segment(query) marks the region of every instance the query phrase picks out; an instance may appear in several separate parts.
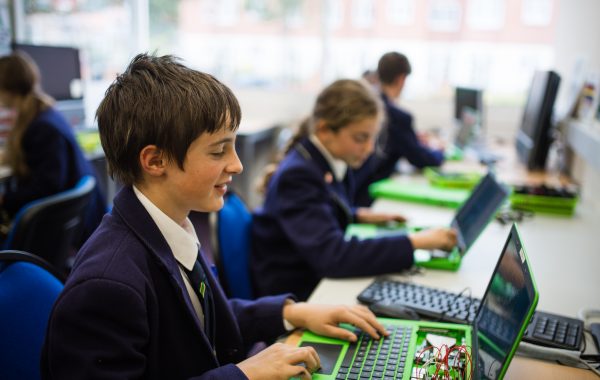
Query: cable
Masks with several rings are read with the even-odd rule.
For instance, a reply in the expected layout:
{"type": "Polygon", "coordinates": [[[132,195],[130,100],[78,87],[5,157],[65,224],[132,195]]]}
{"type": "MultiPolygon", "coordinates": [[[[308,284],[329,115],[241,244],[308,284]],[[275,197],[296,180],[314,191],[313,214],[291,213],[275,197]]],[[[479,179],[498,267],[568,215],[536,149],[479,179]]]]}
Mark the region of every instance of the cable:
{"type": "Polygon", "coordinates": [[[422,349],[416,354],[415,363],[418,364],[416,371],[418,377],[429,378],[429,367],[435,366],[431,375],[432,379],[450,379],[455,380],[459,379],[468,380],[472,379],[474,371],[472,356],[469,352],[469,346],[463,345],[450,347],[444,344],[439,347],[431,345],[422,349]],[[450,360],[451,352],[457,351],[453,361],[450,360]],[[451,377],[451,371],[455,371],[457,377],[451,377]],[[424,360],[425,354],[429,354],[427,360],[424,360]],[[461,353],[464,354],[464,359],[461,360],[461,353]]]}
{"type": "Polygon", "coordinates": [[[473,300],[471,296],[471,288],[469,287],[465,287],[462,291],[455,295],[453,299],[447,303],[446,308],[435,321],[435,322],[439,322],[443,320],[447,312],[449,312],[451,308],[457,301],[460,298],[464,292],[468,291],[469,305],[467,309],[467,314],[470,310],[470,307],[473,301],[473,300]]]}
{"type": "Polygon", "coordinates": [[[595,368],[590,364],[586,361],[582,359],[579,360],[579,361],[586,366],[599,377],[600,377],[600,372],[599,370],[595,368]]]}

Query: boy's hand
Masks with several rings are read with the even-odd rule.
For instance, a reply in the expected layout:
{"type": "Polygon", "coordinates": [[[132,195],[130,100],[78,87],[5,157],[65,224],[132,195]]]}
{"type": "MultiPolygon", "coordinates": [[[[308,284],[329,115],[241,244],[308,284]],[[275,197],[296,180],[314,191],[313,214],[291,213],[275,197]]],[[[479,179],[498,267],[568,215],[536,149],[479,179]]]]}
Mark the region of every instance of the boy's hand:
{"type": "Polygon", "coordinates": [[[423,230],[409,235],[412,244],[414,249],[440,249],[449,251],[455,247],[457,242],[456,231],[448,228],[433,228],[431,229],[423,230]]]}
{"type": "Polygon", "coordinates": [[[374,338],[379,339],[381,335],[390,335],[385,329],[377,320],[375,316],[367,307],[360,305],[346,306],[340,305],[336,306],[328,305],[322,305],[303,303],[294,303],[284,306],[283,315],[286,320],[296,327],[306,328],[318,334],[350,341],[356,341],[357,338],[355,334],[348,330],[337,326],[341,323],[348,323],[364,331],[374,338]]]}
{"type": "Polygon", "coordinates": [[[278,380],[287,380],[292,377],[300,377],[310,379],[310,374],[320,368],[320,361],[318,355],[313,347],[300,347],[279,343],[275,343],[257,354],[237,364],[241,371],[251,380],[269,379],[278,380]],[[304,363],[304,367],[298,364],[304,363]]]}
{"type": "Polygon", "coordinates": [[[406,218],[403,216],[398,214],[384,213],[376,213],[372,211],[368,208],[358,208],[356,211],[356,217],[357,221],[361,223],[378,224],[384,224],[390,222],[397,222],[402,223],[406,222],[406,218]]]}

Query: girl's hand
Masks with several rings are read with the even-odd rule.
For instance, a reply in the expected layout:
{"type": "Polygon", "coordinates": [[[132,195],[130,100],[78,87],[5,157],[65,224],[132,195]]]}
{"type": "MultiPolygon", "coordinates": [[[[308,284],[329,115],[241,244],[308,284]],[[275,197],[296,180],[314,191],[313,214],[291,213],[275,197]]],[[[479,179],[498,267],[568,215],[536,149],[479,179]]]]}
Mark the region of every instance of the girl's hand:
{"type": "Polygon", "coordinates": [[[410,239],[414,249],[440,249],[448,251],[452,250],[456,246],[457,242],[456,231],[448,228],[433,228],[431,229],[423,230],[409,235],[409,239],[410,239]]]}
{"type": "Polygon", "coordinates": [[[358,208],[356,211],[356,217],[357,221],[361,223],[378,224],[383,224],[391,222],[395,222],[402,223],[406,222],[406,218],[400,214],[382,213],[377,213],[372,211],[368,208],[358,208]]]}

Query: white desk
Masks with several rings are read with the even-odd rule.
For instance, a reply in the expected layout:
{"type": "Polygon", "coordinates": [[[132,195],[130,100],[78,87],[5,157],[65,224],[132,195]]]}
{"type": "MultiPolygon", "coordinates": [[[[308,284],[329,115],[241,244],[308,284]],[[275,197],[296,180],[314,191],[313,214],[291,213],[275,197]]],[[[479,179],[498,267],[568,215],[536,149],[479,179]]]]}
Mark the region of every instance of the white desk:
{"type": "MultiPolygon", "coordinates": [[[[574,218],[537,215],[520,223],[519,229],[540,293],[538,309],[575,317],[579,309],[585,307],[600,309],[600,296],[596,293],[600,287],[600,250],[598,246],[600,233],[600,213],[580,203],[574,218]]],[[[420,284],[437,287],[459,292],[466,287],[470,288],[473,296],[482,297],[510,229],[509,225],[504,226],[493,220],[466,255],[458,272],[450,272],[429,270],[422,274],[398,278],[409,279],[420,284]]],[[[507,374],[507,379],[537,378],[560,379],[575,378],[579,379],[596,378],[591,372],[521,357],[515,357],[507,374]]],[[[327,279],[322,280],[311,296],[308,302],[335,304],[355,304],[357,295],[374,279],[373,278],[327,279]]],[[[407,216],[412,223],[430,225],[447,225],[455,211],[451,209],[379,199],[373,206],[375,210],[398,211],[407,216]]]]}

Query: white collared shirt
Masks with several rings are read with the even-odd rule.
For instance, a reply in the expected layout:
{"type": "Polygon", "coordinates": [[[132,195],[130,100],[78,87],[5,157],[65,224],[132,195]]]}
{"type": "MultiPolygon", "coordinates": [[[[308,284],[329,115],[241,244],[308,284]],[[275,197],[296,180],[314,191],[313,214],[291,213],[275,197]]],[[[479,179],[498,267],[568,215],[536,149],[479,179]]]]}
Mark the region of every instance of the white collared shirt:
{"type": "MultiPolygon", "coordinates": [[[[149,214],[163,235],[180,266],[180,272],[182,276],[193,306],[200,321],[200,326],[204,329],[204,314],[199,300],[189,281],[189,279],[182,266],[191,271],[197,258],[200,246],[200,243],[194,228],[189,218],[185,219],[183,225],[179,225],[175,222],[157,207],[137,188],[133,186],[134,193],[143,206],[149,214]]],[[[295,327],[283,318],[284,328],[290,332],[295,327]]]]}
{"type": "Polygon", "coordinates": [[[332,170],[335,178],[337,182],[342,182],[347,173],[348,167],[347,163],[342,160],[334,158],[331,154],[321,142],[314,133],[309,136],[310,140],[317,148],[325,158],[332,170]]]}
{"type": "Polygon", "coordinates": [[[133,186],[134,193],[153,220],[167,242],[175,258],[180,265],[179,269],[185,284],[186,288],[195,311],[200,321],[200,326],[204,329],[204,314],[199,300],[183,268],[191,271],[198,257],[200,244],[194,228],[191,222],[187,217],[184,221],[183,225],[179,225],[163,212],[155,205],[137,188],[133,186]]]}

